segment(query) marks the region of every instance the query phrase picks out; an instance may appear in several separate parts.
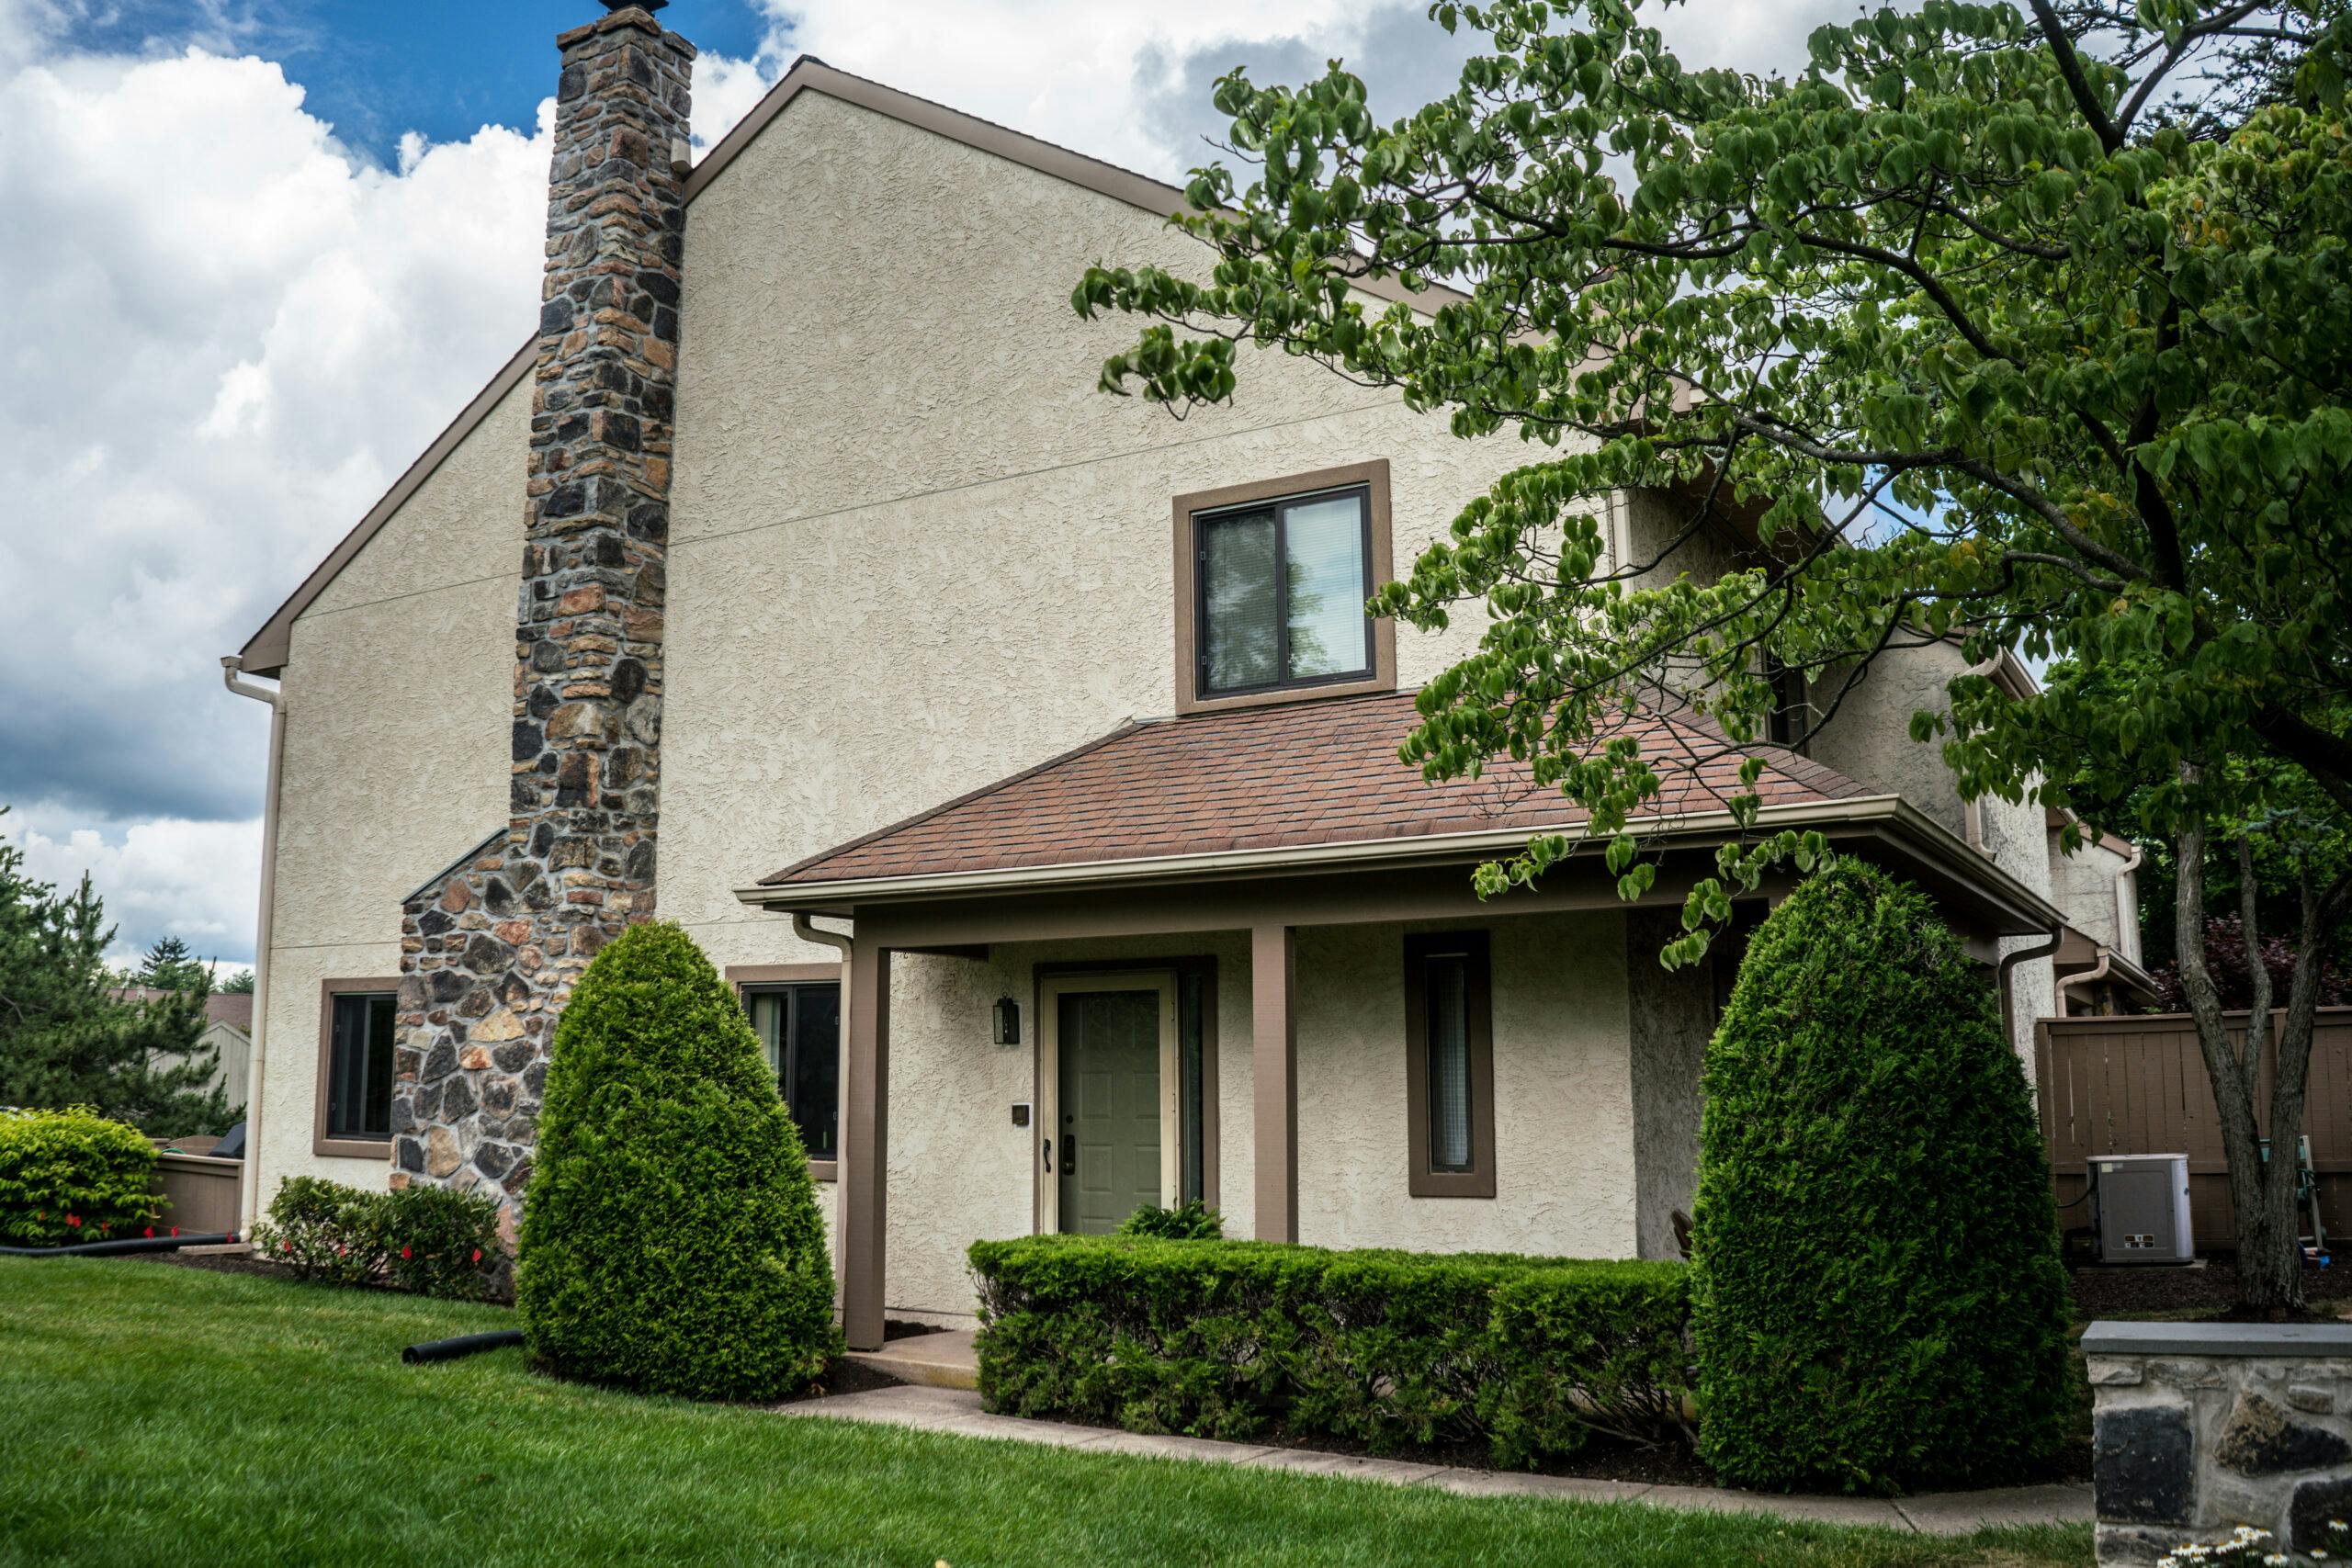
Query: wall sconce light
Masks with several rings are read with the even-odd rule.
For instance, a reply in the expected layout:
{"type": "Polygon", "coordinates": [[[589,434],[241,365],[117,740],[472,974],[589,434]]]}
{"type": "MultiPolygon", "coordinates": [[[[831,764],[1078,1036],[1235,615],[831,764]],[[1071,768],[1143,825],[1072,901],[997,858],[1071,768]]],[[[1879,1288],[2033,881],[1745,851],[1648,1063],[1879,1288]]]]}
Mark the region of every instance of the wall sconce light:
{"type": "Polygon", "coordinates": [[[1021,1030],[1020,1010],[1017,1001],[1010,997],[1001,997],[993,1005],[993,1043],[999,1045],[1012,1045],[1021,1043],[1021,1030]]]}

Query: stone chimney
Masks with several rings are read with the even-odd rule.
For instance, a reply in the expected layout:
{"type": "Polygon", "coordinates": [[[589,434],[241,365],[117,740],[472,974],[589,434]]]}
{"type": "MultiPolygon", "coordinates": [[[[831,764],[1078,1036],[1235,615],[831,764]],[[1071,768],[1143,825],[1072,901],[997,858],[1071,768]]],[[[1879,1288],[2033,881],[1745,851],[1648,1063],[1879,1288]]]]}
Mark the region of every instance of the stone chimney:
{"type": "Polygon", "coordinates": [[[668,501],[684,215],[683,173],[694,47],[653,20],[664,0],[604,0],[611,14],[558,38],[561,53],[518,605],[509,822],[404,901],[391,1185],[427,1181],[499,1195],[510,1228],[530,1174],[537,1121],[555,1020],[577,978],[606,941],[654,911],[668,501]]]}

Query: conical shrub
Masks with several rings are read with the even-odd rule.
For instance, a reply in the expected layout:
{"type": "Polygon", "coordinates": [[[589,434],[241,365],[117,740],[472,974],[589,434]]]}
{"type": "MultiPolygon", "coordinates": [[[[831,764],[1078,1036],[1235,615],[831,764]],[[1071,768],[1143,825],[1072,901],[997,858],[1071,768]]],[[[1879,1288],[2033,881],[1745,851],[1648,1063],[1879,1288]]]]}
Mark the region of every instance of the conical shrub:
{"type": "Polygon", "coordinates": [[[839,1349],[829,1250],[804,1148],[739,1001],[692,940],[673,924],[635,926],[602,950],[577,985],[558,1023],[539,1122],[538,1152],[520,1231],[515,1297],[533,1357],[560,1376],[644,1391],[712,1399],[774,1399],[796,1392],[821,1372],[839,1349]]]}
{"type": "Polygon", "coordinates": [[[1991,972],[1970,959],[1919,891],[1863,863],[1843,858],[1799,886],[1756,931],[1703,1068],[1704,1104],[1691,1278],[1703,1455],[1726,1480],[1756,1487],[1824,1486],[1873,1492],[1996,1480],[2028,1471],[2059,1448],[2072,1396],[2066,1357],[2067,1295],[2045,1158],[2028,1079],[2000,1029],[1991,972]]]}

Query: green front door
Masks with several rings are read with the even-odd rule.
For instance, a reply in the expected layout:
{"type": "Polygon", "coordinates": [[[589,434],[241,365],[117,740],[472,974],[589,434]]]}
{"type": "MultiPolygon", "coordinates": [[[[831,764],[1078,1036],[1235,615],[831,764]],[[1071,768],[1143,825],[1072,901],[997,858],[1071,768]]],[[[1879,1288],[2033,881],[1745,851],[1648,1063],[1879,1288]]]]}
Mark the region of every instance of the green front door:
{"type": "Polygon", "coordinates": [[[1063,1232],[1109,1234],[1139,1206],[1161,1201],[1160,1105],[1161,996],[1155,990],[1066,992],[1058,999],[1058,1209],[1063,1232]]]}

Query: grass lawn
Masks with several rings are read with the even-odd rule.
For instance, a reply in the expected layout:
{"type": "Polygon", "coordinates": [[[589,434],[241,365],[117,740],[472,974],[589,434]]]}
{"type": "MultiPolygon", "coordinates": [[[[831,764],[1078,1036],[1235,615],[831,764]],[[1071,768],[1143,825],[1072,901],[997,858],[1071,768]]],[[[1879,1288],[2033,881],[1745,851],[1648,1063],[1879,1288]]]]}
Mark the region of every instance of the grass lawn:
{"type": "Polygon", "coordinates": [[[1614,1564],[2088,1565],[2087,1527],[1996,1531],[1957,1541],[1638,1507],[1465,1497],[1370,1483],[1049,1450],[607,1393],[532,1376],[517,1350],[423,1369],[399,1363],[403,1343],[513,1324],[501,1310],[203,1272],[137,1260],[0,1260],[0,1563],[390,1562],[471,1564],[631,1560],[984,1564],[1501,1562],[1614,1564]]]}

